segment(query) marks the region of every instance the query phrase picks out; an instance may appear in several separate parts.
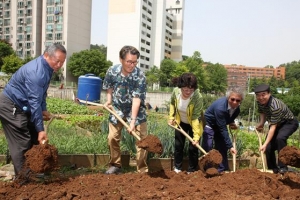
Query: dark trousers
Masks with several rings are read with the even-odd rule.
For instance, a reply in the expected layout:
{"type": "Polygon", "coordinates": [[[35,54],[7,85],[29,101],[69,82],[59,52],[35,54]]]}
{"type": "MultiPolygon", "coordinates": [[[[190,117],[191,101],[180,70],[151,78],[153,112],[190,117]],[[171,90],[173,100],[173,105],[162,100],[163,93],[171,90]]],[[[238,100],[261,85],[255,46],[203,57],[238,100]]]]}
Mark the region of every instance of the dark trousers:
{"type": "MultiPolygon", "coordinates": [[[[218,168],[218,172],[222,172],[228,170],[229,170],[228,162],[228,158],[227,154],[228,150],[225,143],[224,139],[220,133],[217,129],[213,129],[206,127],[205,126],[202,138],[202,146],[205,151],[208,152],[214,148],[219,151],[222,156],[222,162],[219,166],[218,168]]],[[[209,167],[211,166],[207,166],[207,168],[209,167]]]]}
{"type": "Polygon", "coordinates": [[[24,113],[23,113],[21,109],[16,107],[16,105],[7,97],[1,93],[0,96],[0,118],[5,135],[7,140],[10,153],[14,167],[15,172],[16,176],[21,170],[25,161],[24,155],[34,144],[38,144],[38,134],[35,129],[34,125],[30,121],[30,116],[24,113]],[[13,113],[13,108],[17,108],[16,109],[15,113],[13,113]]]}
{"type": "MultiPolygon", "coordinates": [[[[183,154],[185,142],[186,137],[180,132],[176,130],[175,131],[175,149],[174,156],[175,160],[174,164],[176,168],[182,170],[183,154]]],[[[189,143],[188,150],[189,164],[188,168],[188,172],[193,172],[198,170],[199,169],[198,164],[198,148],[195,146],[190,142],[189,143]]],[[[183,130],[191,137],[193,138],[193,133],[192,128],[189,124],[183,123],[181,121],[180,125],[183,130]]]]}
{"type": "Polygon", "coordinates": [[[286,121],[286,122],[277,127],[276,128],[274,135],[270,142],[267,146],[265,151],[268,169],[275,169],[279,167],[286,167],[283,163],[278,160],[278,162],[276,162],[275,150],[279,153],[281,149],[287,146],[287,139],[297,130],[299,125],[297,120],[293,118],[293,120],[286,121]]]}

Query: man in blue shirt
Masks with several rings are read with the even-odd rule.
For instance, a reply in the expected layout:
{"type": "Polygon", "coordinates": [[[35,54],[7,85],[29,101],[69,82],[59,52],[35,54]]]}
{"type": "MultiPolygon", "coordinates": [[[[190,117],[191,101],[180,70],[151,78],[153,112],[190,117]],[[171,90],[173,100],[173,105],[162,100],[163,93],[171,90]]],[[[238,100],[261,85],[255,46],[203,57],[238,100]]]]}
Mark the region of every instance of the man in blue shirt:
{"type": "MultiPolygon", "coordinates": [[[[116,113],[122,118],[129,123],[129,127],[128,132],[136,131],[136,133],[140,136],[141,140],[147,136],[146,111],[145,101],[146,95],[146,79],[144,73],[136,66],[140,55],[139,51],[135,47],[129,46],[124,46],[119,53],[120,64],[115,65],[109,68],[103,82],[103,88],[107,93],[107,100],[105,104],[107,106],[112,105],[116,113]]],[[[110,162],[109,160],[110,167],[106,172],[106,174],[117,174],[121,172],[121,153],[120,149],[121,131],[123,127],[122,123],[118,121],[114,115],[110,115],[109,120],[109,128],[108,143],[110,151],[110,162]]],[[[137,147],[136,159],[137,161],[137,171],[143,173],[148,171],[148,167],[146,163],[147,151],[137,147]]]]}
{"type": "Polygon", "coordinates": [[[53,72],[58,71],[64,64],[66,57],[66,50],[61,44],[52,44],[46,48],[44,54],[22,66],[19,70],[15,72],[0,95],[0,118],[8,144],[9,149],[14,167],[15,175],[16,177],[22,169],[25,159],[24,154],[35,144],[41,143],[48,140],[44,127],[43,119],[50,119],[50,114],[46,108],[46,100],[47,92],[53,72]]]}
{"type": "Polygon", "coordinates": [[[226,96],[216,100],[206,111],[204,115],[206,121],[206,125],[204,128],[202,145],[205,151],[210,151],[213,147],[213,141],[214,143],[214,148],[220,152],[222,156],[222,163],[218,166],[218,171],[221,172],[229,170],[227,153],[229,149],[232,154],[236,154],[237,150],[233,146],[228,132],[227,125],[229,125],[231,129],[236,129],[237,127],[234,121],[237,116],[239,115],[240,111],[239,107],[241,103],[244,98],[244,92],[239,88],[231,88],[226,92],[226,96]]]}

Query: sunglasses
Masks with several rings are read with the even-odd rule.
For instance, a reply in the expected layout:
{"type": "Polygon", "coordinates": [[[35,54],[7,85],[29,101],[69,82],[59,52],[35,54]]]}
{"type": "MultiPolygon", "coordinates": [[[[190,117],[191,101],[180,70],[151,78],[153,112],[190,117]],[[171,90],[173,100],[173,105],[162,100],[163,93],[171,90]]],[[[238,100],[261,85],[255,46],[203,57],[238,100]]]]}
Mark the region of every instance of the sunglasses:
{"type": "Polygon", "coordinates": [[[236,101],[238,103],[242,101],[239,99],[231,98],[229,99],[233,102],[236,101]]]}

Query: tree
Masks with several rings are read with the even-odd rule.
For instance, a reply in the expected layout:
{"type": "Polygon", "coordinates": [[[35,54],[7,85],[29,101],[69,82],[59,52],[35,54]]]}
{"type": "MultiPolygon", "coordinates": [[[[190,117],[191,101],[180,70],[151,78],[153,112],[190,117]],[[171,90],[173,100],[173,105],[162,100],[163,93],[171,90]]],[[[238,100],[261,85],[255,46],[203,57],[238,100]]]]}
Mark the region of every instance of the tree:
{"type": "Polygon", "coordinates": [[[159,76],[160,85],[163,87],[165,87],[170,86],[171,80],[173,77],[171,76],[172,72],[176,69],[177,63],[174,61],[170,59],[163,59],[160,66],[160,72],[161,72],[159,76]]]}
{"type": "Polygon", "coordinates": [[[100,51],[103,55],[105,55],[106,58],[107,56],[107,47],[103,45],[103,44],[99,46],[98,44],[95,45],[91,44],[90,47],[91,50],[95,49],[100,51]]]}
{"type": "Polygon", "coordinates": [[[227,72],[226,68],[222,65],[218,63],[216,64],[208,63],[205,69],[208,79],[208,81],[207,88],[205,88],[205,92],[208,92],[218,94],[225,93],[227,86],[227,72]]]}
{"type": "Polygon", "coordinates": [[[19,58],[19,57],[14,54],[10,54],[12,55],[7,56],[2,59],[3,61],[3,63],[1,71],[7,74],[12,74],[16,72],[23,64],[23,60],[19,58]]]}
{"type": "Polygon", "coordinates": [[[203,60],[202,60],[200,52],[196,51],[195,51],[192,57],[190,57],[180,63],[181,65],[185,65],[189,71],[190,72],[191,72],[197,77],[198,85],[198,86],[202,92],[203,89],[204,91],[206,87],[207,89],[207,76],[205,71],[203,67],[203,60]]]}
{"type": "Polygon", "coordinates": [[[146,80],[148,85],[151,85],[155,83],[159,83],[159,77],[160,71],[156,66],[152,66],[154,67],[150,68],[150,70],[145,72],[146,80]]]}
{"type": "Polygon", "coordinates": [[[78,78],[79,76],[91,73],[97,76],[104,78],[105,75],[107,70],[112,64],[112,62],[108,61],[106,61],[105,55],[98,50],[93,49],[95,50],[85,50],[75,53],[71,56],[67,65],[67,69],[76,77],[78,78]]]}
{"type": "Polygon", "coordinates": [[[33,57],[29,56],[28,56],[24,58],[23,63],[24,64],[28,63],[29,62],[34,59],[33,57]]]}
{"type": "Polygon", "coordinates": [[[0,68],[2,68],[3,62],[3,58],[10,55],[14,54],[14,51],[10,44],[9,45],[6,41],[0,40],[0,68]]]}
{"type": "Polygon", "coordinates": [[[171,73],[171,77],[178,77],[182,75],[184,73],[189,72],[188,68],[185,66],[181,64],[178,64],[175,69],[175,71],[174,69],[171,73]]]}
{"type": "Polygon", "coordinates": [[[271,65],[267,65],[263,68],[273,68],[271,69],[275,68],[271,65]]]}
{"type": "Polygon", "coordinates": [[[249,110],[250,112],[250,116],[252,116],[254,107],[255,105],[255,111],[254,109],[255,115],[256,117],[257,113],[257,106],[256,99],[255,95],[250,94],[246,94],[244,100],[243,100],[241,105],[240,108],[240,114],[239,116],[245,120],[248,120],[249,116],[249,110]]]}
{"type": "Polygon", "coordinates": [[[286,69],[286,73],[285,80],[289,82],[290,83],[291,83],[295,80],[300,80],[300,60],[298,61],[294,61],[290,63],[284,64],[283,67],[284,65],[286,69]]]}

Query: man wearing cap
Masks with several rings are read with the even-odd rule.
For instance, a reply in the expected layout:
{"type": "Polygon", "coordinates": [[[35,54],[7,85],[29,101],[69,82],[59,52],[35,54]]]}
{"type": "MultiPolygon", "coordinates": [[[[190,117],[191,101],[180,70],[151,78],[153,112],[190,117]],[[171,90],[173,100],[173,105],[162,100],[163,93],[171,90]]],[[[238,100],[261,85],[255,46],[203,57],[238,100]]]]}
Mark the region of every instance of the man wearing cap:
{"type": "Polygon", "coordinates": [[[287,145],[287,139],[297,130],[298,126],[298,122],[288,107],[280,100],[272,96],[270,92],[270,85],[262,84],[255,87],[254,91],[256,95],[256,99],[258,104],[258,111],[260,114],[260,121],[255,128],[258,130],[262,130],[264,125],[267,120],[269,125],[269,130],[265,141],[262,146],[260,146],[259,150],[265,152],[267,161],[268,169],[272,169],[274,173],[284,173],[288,171],[288,167],[278,160],[276,163],[275,151],[277,150],[278,152],[287,145]]]}

